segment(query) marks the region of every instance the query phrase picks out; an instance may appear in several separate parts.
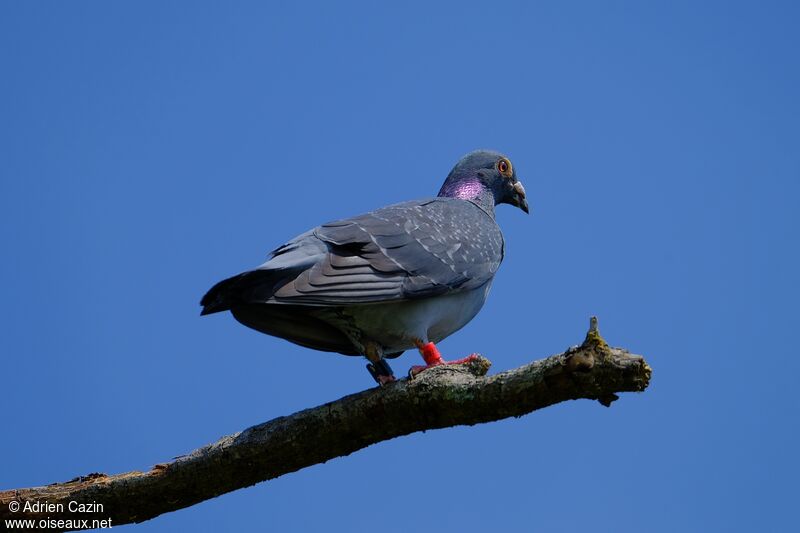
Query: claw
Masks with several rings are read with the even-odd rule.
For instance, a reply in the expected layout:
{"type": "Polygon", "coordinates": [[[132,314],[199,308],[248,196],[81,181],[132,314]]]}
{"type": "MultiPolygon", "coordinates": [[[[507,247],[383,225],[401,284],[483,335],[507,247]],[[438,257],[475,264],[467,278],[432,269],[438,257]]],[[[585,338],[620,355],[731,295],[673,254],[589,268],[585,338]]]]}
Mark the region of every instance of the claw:
{"type": "Polygon", "coordinates": [[[442,359],[438,351],[432,343],[429,343],[419,350],[422,352],[426,348],[427,353],[423,352],[423,357],[426,361],[427,365],[416,365],[411,367],[408,373],[409,379],[413,379],[420,373],[436,366],[466,364],[475,361],[479,358],[479,355],[474,353],[464,358],[451,361],[446,361],[442,359]],[[434,349],[430,351],[427,350],[430,345],[434,349]],[[432,357],[434,350],[437,357],[432,357]]]}
{"type": "Polygon", "coordinates": [[[378,381],[378,383],[381,387],[396,381],[396,378],[392,375],[388,376],[379,376],[378,381]]]}
{"type": "Polygon", "coordinates": [[[413,380],[418,374],[427,369],[437,365],[425,366],[427,365],[415,365],[409,368],[408,375],[409,379],[413,380]]]}
{"type": "Polygon", "coordinates": [[[381,386],[385,385],[396,380],[394,376],[391,368],[387,362],[383,359],[381,359],[374,363],[370,362],[365,366],[375,381],[381,386]]]}

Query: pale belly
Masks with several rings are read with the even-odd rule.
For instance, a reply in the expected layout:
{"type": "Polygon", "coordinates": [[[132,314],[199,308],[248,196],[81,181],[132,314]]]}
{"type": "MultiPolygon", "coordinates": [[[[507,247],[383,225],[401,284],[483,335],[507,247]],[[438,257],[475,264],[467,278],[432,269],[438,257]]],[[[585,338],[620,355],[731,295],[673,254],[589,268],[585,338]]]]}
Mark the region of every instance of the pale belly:
{"type": "Polygon", "coordinates": [[[414,348],[416,339],[425,342],[438,342],[465,326],[481,309],[489,293],[491,281],[475,290],[432,298],[392,303],[355,306],[340,310],[336,316],[326,315],[324,319],[344,332],[357,346],[367,340],[374,341],[381,345],[385,353],[399,352],[414,348]]]}

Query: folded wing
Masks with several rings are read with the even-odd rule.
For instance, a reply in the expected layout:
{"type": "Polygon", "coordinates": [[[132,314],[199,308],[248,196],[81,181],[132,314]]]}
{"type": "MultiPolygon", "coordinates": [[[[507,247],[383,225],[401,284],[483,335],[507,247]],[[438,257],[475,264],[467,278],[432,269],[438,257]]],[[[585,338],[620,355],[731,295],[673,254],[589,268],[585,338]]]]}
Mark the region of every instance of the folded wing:
{"type": "Polygon", "coordinates": [[[386,302],[426,297],[479,287],[492,278],[504,256],[502,235],[494,220],[473,203],[457,199],[438,198],[429,200],[397,204],[356,217],[322,225],[275,250],[271,259],[259,268],[219,283],[203,299],[204,313],[220,311],[238,303],[261,303],[309,306],[332,306],[386,302]]]}

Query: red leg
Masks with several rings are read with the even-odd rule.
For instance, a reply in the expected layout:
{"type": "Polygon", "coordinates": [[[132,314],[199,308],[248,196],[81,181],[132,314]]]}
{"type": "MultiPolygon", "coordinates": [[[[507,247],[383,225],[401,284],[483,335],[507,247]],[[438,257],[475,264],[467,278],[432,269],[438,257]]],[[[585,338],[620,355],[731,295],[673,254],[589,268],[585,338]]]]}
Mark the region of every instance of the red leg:
{"type": "Polygon", "coordinates": [[[440,352],[433,342],[423,343],[417,340],[415,343],[426,364],[413,366],[409,371],[409,377],[412,378],[423,371],[433,367],[443,365],[464,364],[476,360],[479,356],[476,354],[472,354],[464,358],[451,361],[445,361],[441,356],[440,352]]]}

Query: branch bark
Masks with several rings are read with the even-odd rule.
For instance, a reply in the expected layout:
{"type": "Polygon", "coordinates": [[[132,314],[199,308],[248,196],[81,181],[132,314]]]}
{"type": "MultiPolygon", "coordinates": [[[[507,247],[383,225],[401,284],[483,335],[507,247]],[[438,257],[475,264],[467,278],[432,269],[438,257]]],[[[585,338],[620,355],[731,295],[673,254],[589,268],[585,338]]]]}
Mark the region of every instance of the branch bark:
{"type": "Polygon", "coordinates": [[[483,357],[467,365],[437,367],[426,371],[412,380],[404,379],[381,388],[374,388],[251,427],[144,472],[135,471],[114,475],[95,473],[47,486],[0,491],[0,524],[7,519],[64,520],[61,524],[48,522],[49,529],[69,530],[92,526],[92,520],[110,520],[109,526],[144,521],[164,513],[187,507],[222,494],[349,454],[378,442],[420,431],[460,425],[470,425],[520,416],[562,401],[584,398],[609,406],[619,392],[642,392],[648,387],[651,370],[643,358],[618,348],[610,348],[600,335],[594,318],[583,343],[564,352],[493,376],[485,376],[491,363],[483,357]],[[93,508],[76,511],[77,504],[101,504],[93,508]]]}

